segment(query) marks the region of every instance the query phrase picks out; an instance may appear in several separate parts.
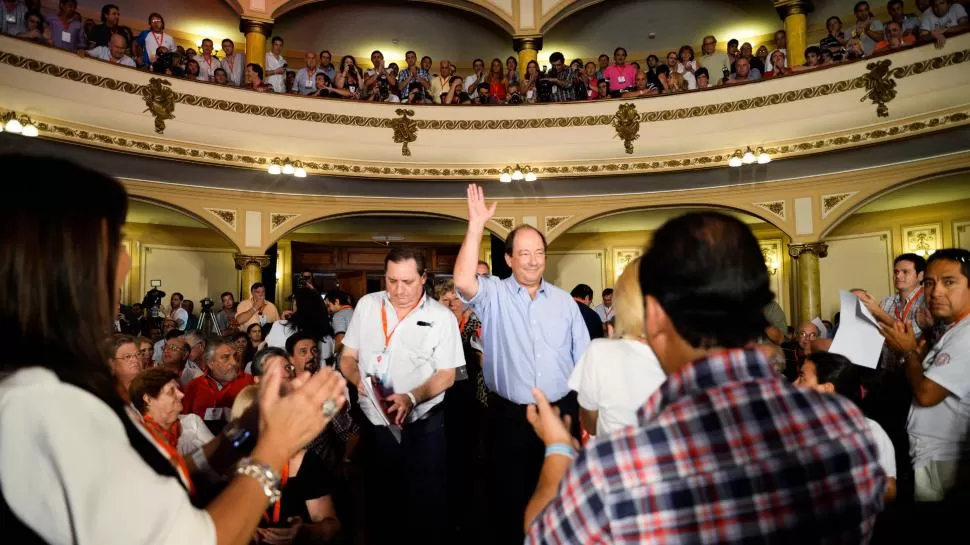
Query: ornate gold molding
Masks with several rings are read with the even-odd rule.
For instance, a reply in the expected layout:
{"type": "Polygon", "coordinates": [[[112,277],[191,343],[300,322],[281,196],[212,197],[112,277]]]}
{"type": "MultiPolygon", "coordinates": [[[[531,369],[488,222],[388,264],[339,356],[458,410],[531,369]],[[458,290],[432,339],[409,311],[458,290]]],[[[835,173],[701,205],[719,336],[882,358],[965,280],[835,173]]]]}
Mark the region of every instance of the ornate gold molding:
{"type": "MultiPolygon", "coordinates": [[[[161,140],[151,141],[114,134],[107,134],[84,128],[68,126],[34,119],[41,137],[130,153],[201,162],[213,165],[242,167],[263,170],[272,158],[233,150],[209,149],[161,140]]],[[[907,120],[901,124],[870,129],[866,131],[795,143],[765,146],[765,151],[775,159],[878,143],[882,141],[970,124],[970,107],[965,111],[958,111],[917,120],[907,120]]],[[[532,166],[538,175],[564,177],[648,173],[662,171],[714,168],[724,166],[732,151],[722,153],[657,160],[641,160],[564,165],[532,166]]],[[[456,178],[493,178],[500,175],[502,167],[454,168],[391,166],[307,159],[300,157],[309,174],[370,177],[456,178]]]]}
{"type": "Polygon", "coordinates": [[[569,216],[544,216],[545,229],[545,233],[548,234],[555,230],[567,220],[573,216],[569,215],[569,216]]]}
{"type": "Polygon", "coordinates": [[[237,219],[237,211],[231,209],[209,208],[203,208],[208,212],[212,214],[228,226],[234,231],[236,231],[237,219]]]}
{"type": "Polygon", "coordinates": [[[171,83],[164,79],[152,77],[150,81],[149,85],[142,88],[141,93],[144,101],[147,107],[145,112],[150,112],[155,119],[155,132],[159,134],[164,133],[166,120],[175,119],[173,113],[175,105],[175,94],[171,88],[171,83]]]}
{"type": "Polygon", "coordinates": [[[889,68],[893,62],[889,59],[882,59],[867,65],[868,73],[862,77],[865,82],[866,94],[860,99],[860,103],[870,99],[873,104],[877,105],[877,116],[882,117],[889,117],[887,103],[893,100],[897,96],[896,86],[896,82],[891,76],[891,72],[889,68]]]}
{"type": "Polygon", "coordinates": [[[270,262],[270,257],[266,255],[256,255],[234,254],[234,260],[236,268],[242,271],[247,266],[251,264],[255,264],[261,269],[266,268],[270,262]]]}
{"type": "Polygon", "coordinates": [[[788,253],[790,257],[797,259],[804,253],[812,253],[821,258],[827,257],[828,244],[823,242],[812,242],[814,243],[796,244],[790,244],[788,247],[788,253]]]}
{"type": "Polygon", "coordinates": [[[774,7],[783,21],[790,15],[803,14],[808,14],[814,12],[814,2],[811,0],[773,0],[774,7]]]}
{"type": "Polygon", "coordinates": [[[408,157],[412,155],[409,148],[409,144],[417,140],[417,123],[410,117],[414,116],[414,110],[408,109],[396,109],[395,113],[400,117],[390,122],[393,129],[393,142],[402,144],[402,156],[408,157]]]}
{"type": "Polygon", "coordinates": [[[786,200],[777,200],[775,201],[752,203],[757,206],[786,221],[786,200]]]}
{"type": "MultiPolygon", "coordinates": [[[[646,112],[639,115],[640,123],[676,120],[722,114],[787,103],[865,88],[867,79],[863,76],[801,89],[727,102],[668,110],[646,112]]],[[[389,117],[372,117],[316,112],[250,104],[178,92],[174,92],[174,103],[235,113],[309,122],[372,128],[388,128],[395,120],[389,117]]],[[[417,130],[511,130],[611,125],[615,116],[605,114],[570,117],[554,117],[484,120],[415,120],[417,130]]],[[[0,63],[14,67],[114,91],[141,95],[147,86],[90,73],[6,52],[0,51],[0,63]]],[[[899,79],[966,62],[970,57],[968,49],[898,67],[891,71],[891,77],[899,79]]]]}
{"type": "Polygon", "coordinates": [[[625,150],[627,154],[633,154],[634,148],[632,143],[639,138],[639,134],[640,123],[635,104],[631,103],[624,103],[619,106],[617,113],[613,115],[612,125],[615,130],[618,137],[623,140],[625,150]]]}
{"type": "Polygon", "coordinates": [[[285,224],[291,220],[301,215],[300,214],[294,213],[282,213],[272,212],[270,215],[270,232],[272,233],[276,231],[285,224]]]}
{"type": "Polygon", "coordinates": [[[859,192],[846,192],[844,193],[822,195],[820,199],[822,207],[822,219],[826,218],[829,214],[839,207],[848,199],[859,192]]]}
{"type": "Polygon", "coordinates": [[[515,226],[513,217],[493,217],[491,221],[496,224],[505,229],[507,232],[512,230],[515,226]]]}

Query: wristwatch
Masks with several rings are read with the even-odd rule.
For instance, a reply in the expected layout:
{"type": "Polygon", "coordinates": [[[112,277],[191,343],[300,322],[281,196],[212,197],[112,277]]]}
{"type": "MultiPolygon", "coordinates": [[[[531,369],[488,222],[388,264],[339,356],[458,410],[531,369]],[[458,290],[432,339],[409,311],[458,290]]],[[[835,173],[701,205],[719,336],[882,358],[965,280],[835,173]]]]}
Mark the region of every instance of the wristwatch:
{"type": "Polygon", "coordinates": [[[281,498],[281,492],[279,486],[280,480],[280,476],[267,465],[259,462],[251,458],[247,457],[240,460],[237,465],[236,470],[236,474],[246,476],[254,479],[260,483],[267,498],[269,506],[275,503],[281,498]]]}

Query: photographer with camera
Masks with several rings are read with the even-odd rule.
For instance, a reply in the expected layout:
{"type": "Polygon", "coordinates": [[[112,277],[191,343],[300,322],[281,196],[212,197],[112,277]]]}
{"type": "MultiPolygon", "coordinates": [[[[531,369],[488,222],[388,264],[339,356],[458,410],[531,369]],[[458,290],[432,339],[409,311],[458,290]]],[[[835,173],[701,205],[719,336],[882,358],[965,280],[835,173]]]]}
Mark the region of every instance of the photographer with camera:
{"type": "Polygon", "coordinates": [[[371,58],[373,68],[366,71],[364,81],[364,87],[366,93],[378,101],[387,101],[391,94],[391,89],[397,87],[397,80],[395,74],[385,66],[385,60],[383,54],[378,50],[372,51],[371,58]]]}
{"type": "Polygon", "coordinates": [[[237,306],[236,315],[236,321],[239,331],[247,331],[249,327],[254,324],[258,324],[262,327],[266,327],[267,325],[280,319],[280,316],[276,306],[265,299],[265,287],[262,283],[258,282],[251,285],[251,298],[240,302],[237,306]]]}
{"type": "Polygon", "coordinates": [[[560,52],[554,52],[550,57],[551,69],[546,69],[536,84],[540,102],[563,102],[575,100],[573,85],[574,77],[571,69],[565,65],[565,56],[560,52]]]}

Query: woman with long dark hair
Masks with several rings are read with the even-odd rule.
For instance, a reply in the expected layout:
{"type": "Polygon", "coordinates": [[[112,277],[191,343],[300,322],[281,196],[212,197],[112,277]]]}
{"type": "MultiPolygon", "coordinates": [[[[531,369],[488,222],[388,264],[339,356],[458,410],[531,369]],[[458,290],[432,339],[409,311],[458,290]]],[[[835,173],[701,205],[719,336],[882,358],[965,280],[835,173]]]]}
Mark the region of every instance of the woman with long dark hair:
{"type": "Polygon", "coordinates": [[[22,195],[7,206],[5,240],[0,249],[0,284],[6,289],[0,304],[0,451],[0,514],[5,542],[65,544],[88,543],[241,545],[248,543],[263,512],[279,491],[280,470],[288,459],[321,431],[344,402],[344,381],[332,372],[296,378],[281,398],[279,371],[269,374],[263,385],[256,424],[244,429],[230,424],[236,435],[225,441],[225,433],[187,460],[158,444],[137,415],[129,412],[118,393],[104,346],[131,260],[122,246],[122,229],[127,213],[127,193],[118,181],[60,159],[6,155],[0,161],[11,173],[42,172],[42,183],[21,184],[22,195]],[[219,472],[218,447],[227,447],[221,459],[236,459],[233,442],[254,445],[246,458],[238,461],[225,488],[209,501],[202,500],[204,476],[219,472]],[[243,441],[258,434],[256,441],[243,441]]]}
{"type": "Polygon", "coordinates": [[[304,287],[297,289],[294,293],[295,312],[286,320],[275,321],[265,339],[267,346],[285,348],[287,338],[297,332],[305,332],[311,334],[319,343],[319,363],[332,366],[334,351],[334,334],[324,302],[319,293],[312,289],[304,287]]]}

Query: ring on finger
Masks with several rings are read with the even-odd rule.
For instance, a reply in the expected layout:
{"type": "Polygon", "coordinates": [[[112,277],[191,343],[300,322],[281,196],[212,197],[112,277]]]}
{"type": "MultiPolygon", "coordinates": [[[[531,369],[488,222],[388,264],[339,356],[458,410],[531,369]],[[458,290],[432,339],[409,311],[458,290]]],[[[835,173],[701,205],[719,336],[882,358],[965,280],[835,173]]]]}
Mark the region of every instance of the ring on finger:
{"type": "Polygon", "coordinates": [[[338,407],[336,401],[332,399],[327,399],[321,408],[325,417],[330,418],[336,415],[338,407]]]}

